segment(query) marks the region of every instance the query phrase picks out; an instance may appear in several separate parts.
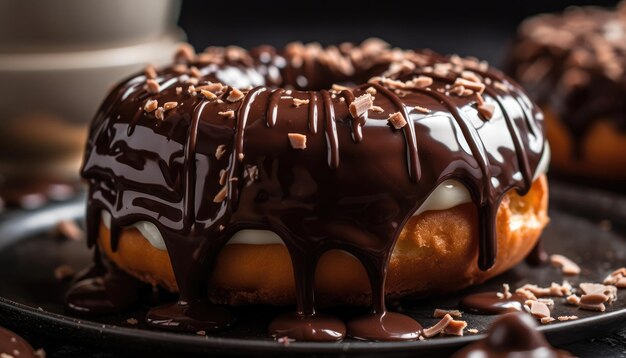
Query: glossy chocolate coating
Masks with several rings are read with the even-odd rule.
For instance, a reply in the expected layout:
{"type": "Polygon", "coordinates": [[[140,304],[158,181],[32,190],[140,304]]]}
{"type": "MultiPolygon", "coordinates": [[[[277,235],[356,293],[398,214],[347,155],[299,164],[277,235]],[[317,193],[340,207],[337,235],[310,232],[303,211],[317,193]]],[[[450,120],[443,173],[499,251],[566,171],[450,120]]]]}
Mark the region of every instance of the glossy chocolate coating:
{"type": "Polygon", "coordinates": [[[626,132],[626,108],[623,100],[626,96],[626,45],[626,6],[622,5],[614,11],[595,7],[571,8],[559,14],[544,14],[528,19],[520,26],[518,37],[508,60],[507,71],[517,80],[528,89],[530,95],[539,105],[549,107],[567,127],[575,140],[582,140],[590,127],[597,121],[601,119],[610,121],[618,131],[626,132]]]}
{"type": "MultiPolygon", "coordinates": [[[[345,45],[324,50],[314,45],[304,46],[292,45],[281,51],[265,46],[248,52],[234,49],[211,49],[190,63],[200,70],[199,87],[209,81],[230,85],[213,100],[189,91],[189,76],[170,66],[157,74],[160,92],[152,95],[145,88],[146,78],[142,73],[125,80],[110,93],[92,123],[82,174],[90,183],[87,219],[89,243],[95,244],[102,209],[111,212],[111,243],[115,250],[121,228],[142,220],[152,222],[163,235],[183,302],[205,299],[211,271],[218,253],[234,232],[243,229],[272,230],[282,238],[292,258],[297,293],[297,313],[303,317],[316,315],[313,288],[315,268],[319,257],[329,249],[342,249],[356,256],[364,265],[372,286],[372,322],[385,322],[392,334],[381,333],[368,339],[414,339],[420,324],[389,314],[385,320],[374,319],[385,312],[384,287],[388,261],[403,225],[436,187],[446,179],[455,179],[467,185],[479,214],[479,267],[489,269],[496,259],[495,217],[502,197],[512,188],[523,194],[528,191],[545,146],[542,115],[515,83],[477,60],[445,57],[433,53],[392,50],[383,46],[371,51],[371,41],[358,47],[345,45]],[[487,83],[482,97],[496,108],[490,120],[477,113],[477,96],[455,96],[447,92],[463,71],[471,71],[487,83]],[[420,75],[432,77],[433,85],[398,90],[388,81],[377,79],[363,85],[351,85],[349,90],[325,90],[335,83],[362,83],[381,73],[394,80],[409,81],[420,75]],[[385,112],[370,111],[354,119],[348,110],[352,101],[368,91],[375,92],[374,105],[385,112]],[[165,112],[163,121],[143,109],[147,99],[178,103],[176,108],[165,112]],[[287,133],[306,134],[306,149],[291,148],[287,133]],[[398,111],[409,123],[397,130],[386,120],[398,111]],[[241,101],[231,102],[232,87],[241,88],[251,86],[241,101]],[[293,98],[310,101],[305,105],[294,106],[293,98]],[[232,119],[220,114],[230,110],[236,114],[232,119]],[[217,149],[225,148],[224,156],[216,156],[217,149]],[[428,115],[414,106],[427,107],[428,115]]],[[[329,327],[302,328],[338,330],[335,322],[329,327]]],[[[272,327],[285,325],[281,317],[272,327]]],[[[153,313],[161,317],[164,310],[157,308],[153,313]]]]}
{"type": "Polygon", "coordinates": [[[545,339],[543,335],[537,330],[537,324],[534,319],[529,314],[523,313],[509,313],[498,318],[490,327],[487,338],[471,345],[454,354],[452,358],[465,358],[473,357],[496,358],[518,357],[533,358],[564,358],[573,357],[568,352],[554,349],[545,339]]]}

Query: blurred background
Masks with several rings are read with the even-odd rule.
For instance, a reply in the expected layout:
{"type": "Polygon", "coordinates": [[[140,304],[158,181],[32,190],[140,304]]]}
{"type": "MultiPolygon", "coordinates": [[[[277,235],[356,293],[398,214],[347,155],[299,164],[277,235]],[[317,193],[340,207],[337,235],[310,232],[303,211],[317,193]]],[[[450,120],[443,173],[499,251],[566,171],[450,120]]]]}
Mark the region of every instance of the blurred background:
{"type": "Polygon", "coordinates": [[[409,8],[406,1],[318,1],[300,2],[281,0],[248,3],[227,1],[222,2],[185,0],[48,0],[0,0],[0,184],[0,196],[6,205],[37,206],[49,199],[57,199],[71,192],[67,183],[76,182],[88,124],[110,86],[149,63],[163,65],[169,61],[178,44],[186,39],[199,51],[210,45],[238,45],[247,48],[261,44],[281,46],[291,41],[316,41],[326,44],[363,40],[374,35],[396,46],[407,48],[430,48],[440,52],[477,56],[496,65],[500,64],[520,22],[526,17],[543,12],[559,11],[570,5],[614,6],[617,2],[604,0],[588,1],[535,0],[493,1],[448,1],[416,2],[409,8]]]}

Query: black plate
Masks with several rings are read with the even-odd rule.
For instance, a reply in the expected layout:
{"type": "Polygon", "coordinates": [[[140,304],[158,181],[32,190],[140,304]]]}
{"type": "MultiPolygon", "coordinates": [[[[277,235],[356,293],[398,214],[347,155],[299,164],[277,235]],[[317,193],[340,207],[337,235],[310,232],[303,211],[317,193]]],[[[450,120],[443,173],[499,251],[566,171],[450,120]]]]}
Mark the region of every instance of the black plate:
{"type": "MultiPolygon", "coordinates": [[[[63,219],[82,219],[84,209],[83,199],[69,203],[56,205],[34,212],[11,213],[2,218],[0,224],[0,324],[26,333],[26,338],[91,347],[107,352],[120,353],[142,352],[201,354],[205,353],[276,354],[316,353],[322,355],[352,354],[389,355],[437,355],[451,352],[466,344],[481,338],[483,334],[440,338],[408,343],[377,343],[348,340],[341,343],[329,344],[297,342],[284,346],[273,341],[266,336],[266,327],[271,318],[285,309],[270,307],[246,307],[234,309],[240,321],[233,329],[217,335],[205,337],[193,335],[169,333],[147,329],[142,321],[148,305],[124,314],[93,318],[69,316],[63,309],[63,295],[67,285],[56,281],[52,272],[58,265],[67,263],[77,269],[87,266],[91,256],[84,243],[55,238],[51,233],[56,222],[63,219]],[[141,321],[136,327],[128,324],[126,320],[132,317],[141,321]]],[[[613,269],[626,264],[626,200],[612,194],[560,184],[552,186],[551,201],[551,222],[544,235],[545,248],[550,252],[563,254],[580,263],[583,269],[581,276],[570,279],[571,284],[587,281],[600,281],[613,269]]],[[[626,317],[626,299],[618,300],[603,313],[586,312],[563,304],[558,300],[552,316],[577,314],[581,319],[575,321],[554,323],[540,327],[552,344],[560,345],[623,328],[626,317]]],[[[529,282],[544,285],[563,280],[558,270],[549,266],[537,269],[521,264],[512,270],[487,283],[450,297],[408,302],[393,303],[394,307],[415,318],[426,327],[437,321],[430,317],[434,308],[454,308],[463,293],[498,290],[505,281],[515,288],[529,282]]],[[[485,329],[494,317],[463,314],[470,328],[485,329]]],[[[355,308],[337,308],[330,310],[341,316],[355,308]]]]}

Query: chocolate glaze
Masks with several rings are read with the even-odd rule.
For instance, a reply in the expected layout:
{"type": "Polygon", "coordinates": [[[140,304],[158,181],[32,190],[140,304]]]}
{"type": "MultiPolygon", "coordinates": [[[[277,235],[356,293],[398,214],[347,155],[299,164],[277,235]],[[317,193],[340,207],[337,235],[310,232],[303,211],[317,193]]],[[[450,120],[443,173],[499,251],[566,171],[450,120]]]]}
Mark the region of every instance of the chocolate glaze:
{"type": "Polygon", "coordinates": [[[75,313],[83,315],[98,315],[116,313],[122,312],[138,303],[140,283],[134,278],[99,257],[99,254],[96,249],[95,257],[93,265],[84,270],[77,275],[72,286],[66,295],[66,308],[75,313]]]}
{"type": "Polygon", "coordinates": [[[527,300],[522,296],[513,292],[511,297],[507,299],[503,298],[498,298],[498,292],[484,292],[482,293],[471,294],[463,297],[459,304],[461,308],[471,313],[489,315],[495,315],[510,312],[522,311],[524,303],[527,300]]]}
{"type": "Polygon", "coordinates": [[[11,357],[30,358],[36,358],[35,352],[32,346],[25,340],[13,332],[6,329],[0,327],[0,355],[6,355],[11,357]]]}
{"type": "MultiPolygon", "coordinates": [[[[616,11],[594,7],[572,7],[559,14],[545,14],[530,18],[520,26],[518,37],[507,62],[506,70],[517,80],[528,89],[531,96],[539,105],[549,107],[567,127],[575,140],[581,141],[591,126],[601,119],[610,121],[616,129],[622,132],[626,132],[626,110],[623,99],[626,95],[626,54],[625,50],[626,6],[622,4],[616,11]]],[[[580,156],[581,145],[576,145],[574,148],[580,156]]]]}
{"type": "MultiPolygon", "coordinates": [[[[250,51],[213,48],[198,56],[193,63],[202,73],[198,87],[209,80],[240,88],[250,87],[243,100],[233,103],[226,100],[232,89],[228,86],[218,101],[187,93],[189,76],[171,67],[157,73],[161,91],[153,96],[144,89],[145,75],[135,75],[118,85],[104,102],[92,124],[82,174],[90,186],[87,213],[88,242],[95,245],[102,209],[111,212],[111,246],[116,249],[121,228],[142,220],[154,223],[164,238],[180,292],[180,302],[204,301],[216,255],[238,229],[270,229],[282,238],[291,256],[295,277],[298,320],[287,314],[271,324],[273,334],[290,326],[304,339],[317,338],[315,331],[343,332],[336,320],[316,317],[313,283],[318,258],[329,249],[343,249],[361,260],[371,282],[372,308],[370,316],[348,323],[348,335],[377,340],[414,339],[421,326],[409,318],[386,312],[384,294],[387,265],[398,236],[405,222],[439,184],[448,179],[456,179],[468,187],[480,217],[478,248],[480,269],[490,269],[496,258],[495,219],[500,200],[511,188],[526,194],[544,149],[543,117],[519,87],[502,74],[473,59],[450,58],[431,53],[394,50],[368,42],[358,47],[344,45],[323,50],[317,45],[291,45],[281,51],[265,46],[250,51]],[[482,96],[497,109],[489,121],[476,114],[476,96],[459,97],[444,93],[463,70],[470,70],[490,83],[482,96]],[[387,77],[405,82],[420,74],[434,78],[433,86],[399,91],[380,78],[364,85],[351,86],[351,91],[324,90],[334,83],[362,83],[387,71],[387,77]],[[376,91],[374,104],[384,109],[383,113],[367,112],[357,119],[350,116],[349,103],[372,86],[376,91]],[[142,108],[148,99],[180,103],[161,120],[142,108]],[[297,150],[290,147],[287,133],[305,133],[307,149],[297,150]],[[393,112],[401,112],[409,124],[396,131],[386,120],[393,112]],[[222,189],[219,172],[226,171],[226,200],[213,200],[222,189]],[[214,153],[220,144],[227,148],[220,160],[214,153]],[[310,101],[306,106],[293,106],[293,98],[310,101]],[[217,112],[235,111],[235,119],[228,119],[217,112]],[[416,65],[390,71],[396,65],[408,62],[416,65]],[[432,112],[426,116],[413,107],[426,107],[432,112]],[[247,174],[256,167],[259,178],[247,174]],[[366,328],[362,322],[369,322],[379,327],[366,328]]],[[[170,308],[157,308],[148,315],[148,321],[169,316],[170,308]]],[[[177,308],[170,319],[185,322],[177,308]]],[[[231,321],[215,319],[226,327],[231,321]]],[[[325,339],[336,340],[335,334],[327,334],[325,339]]]]}
{"type": "Polygon", "coordinates": [[[525,313],[510,313],[501,316],[490,327],[486,338],[467,347],[454,354],[452,358],[466,358],[473,357],[496,358],[518,357],[533,358],[563,358],[574,357],[565,351],[555,349],[546,341],[544,337],[537,329],[537,324],[531,316],[525,313]]]}

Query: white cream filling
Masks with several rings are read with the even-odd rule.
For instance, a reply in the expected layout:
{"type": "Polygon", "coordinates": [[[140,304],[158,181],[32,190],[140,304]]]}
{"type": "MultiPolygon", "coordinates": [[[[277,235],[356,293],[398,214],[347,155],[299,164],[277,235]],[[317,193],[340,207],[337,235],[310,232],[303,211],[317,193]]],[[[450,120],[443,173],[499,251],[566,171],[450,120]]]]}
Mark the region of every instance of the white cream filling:
{"type": "MultiPolygon", "coordinates": [[[[466,186],[459,181],[450,179],[443,182],[435,189],[418,209],[414,212],[413,216],[417,216],[427,211],[440,210],[447,210],[459,205],[471,202],[471,196],[466,186]]],[[[255,245],[284,244],[281,238],[274,232],[267,230],[259,230],[246,229],[237,231],[226,244],[242,244],[255,245]]],[[[160,250],[167,250],[162,236],[156,226],[150,222],[144,221],[140,221],[131,226],[137,229],[152,246],[160,250]]],[[[533,180],[537,179],[541,174],[546,173],[550,160],[550,149],[547,143],[545,149],[536,171],[533,177],[533,180]]],[[[102,219],[105,226],[110,229],[111,215],[106,211],[102,211],[102,219]]],[[[517,223],[516,227],[522,224],[517,223]]]]}
{"type": "MultiPolygon", "coordinates": [[[[166,250],[166,246],[162,236],[159,230],[153,223],[145,221],[140,221],[132,225],[132,227],[136,228],[149,243],[154,247],[160,250],[166,250]]],[[[102,220],[105,226],[110,230],[111,224],[111,215],[109,212],[102,210],[102,220]]]]}

